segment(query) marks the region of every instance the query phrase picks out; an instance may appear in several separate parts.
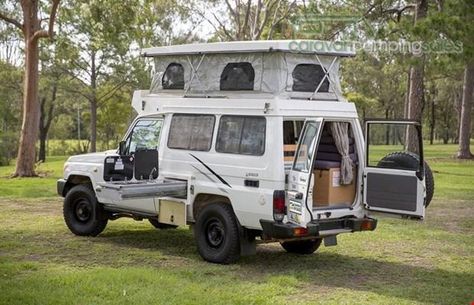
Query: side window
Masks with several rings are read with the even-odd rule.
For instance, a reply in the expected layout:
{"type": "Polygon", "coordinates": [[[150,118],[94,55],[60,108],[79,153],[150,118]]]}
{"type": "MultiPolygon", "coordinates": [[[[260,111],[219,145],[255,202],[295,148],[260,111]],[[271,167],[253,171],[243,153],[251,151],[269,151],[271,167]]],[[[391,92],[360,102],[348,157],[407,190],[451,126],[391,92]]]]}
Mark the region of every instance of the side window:
{"type": "MultiPolygon", "coordinates": [[[[298,64],[294,69],[292,73],[293,83],[292,90],[300,92],[314,92],[319,85],[325,74],[321,66],[314,64],[298,64]]],[[[318,91],[319,92],[328,92],[329,88],[329,81],[326,77],[318,91]]]]}
{"type": "Polygon", "coordinates": [[[182,65],[178,63],[170,63],[166,69],[163,75],[162,80],[162,85],[163,89],[184,89],[184,69],[182,65]]]}
{"type": "Polygon", "coordinates": [[[250,155],[263,155],[265,150],[265,143],[266,121],[265,117],[237,116],[221,116],[216,144],[216,152],[250,155]]]}
{"type": "Polygon", "coordinates": [[[144,119],[138,121],[134,127],[131,133],[127,139],[127,153],[132,154],[139,150],[157,149],[159,145],[160,134],[162,129],[162,120],[144,119]]]}
{"type": "Polygon", "coordinates": [[[254,86],[255,72],[252,66],[249,62],[238,62],[236,63],[231,63],[227,64],[222,73],[220,79],[220,90],[253,90],[254,86]]]}
{"type": "Polygon", "coordinates": [[[209,151],[211,146],[215,120],[215,116],[211,115],[176,114],[174,114],[172,119],[169,133],[168,144],[168,148],[202,151],[209,151]]]}

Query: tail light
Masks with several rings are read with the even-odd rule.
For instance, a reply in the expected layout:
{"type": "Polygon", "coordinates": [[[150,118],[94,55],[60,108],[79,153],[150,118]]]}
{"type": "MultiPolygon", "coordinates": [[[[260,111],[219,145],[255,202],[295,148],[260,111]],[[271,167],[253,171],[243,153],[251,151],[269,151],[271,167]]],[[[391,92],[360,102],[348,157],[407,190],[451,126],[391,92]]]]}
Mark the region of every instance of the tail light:
{"type": "Polygon", "coordinates": [[[371,219],[365,219],[361,224],[361,231],[370,231],[375,229],[376,223],[371,219]]]}
{"type": "Polygon", "coordinates": [[[308,229],[303,227],[296,227],[298,228],[294,228],[293,232],[294,236],[304,236],[308,235],[308,229]]]}
{"type": "Polygon", "coordinates": [[[281,190],[275,190],[273,196],[273,217],[275,221],[279,222],[283,221],[283,219],[286,213],[285,196],[285,191],[281,190]]]}

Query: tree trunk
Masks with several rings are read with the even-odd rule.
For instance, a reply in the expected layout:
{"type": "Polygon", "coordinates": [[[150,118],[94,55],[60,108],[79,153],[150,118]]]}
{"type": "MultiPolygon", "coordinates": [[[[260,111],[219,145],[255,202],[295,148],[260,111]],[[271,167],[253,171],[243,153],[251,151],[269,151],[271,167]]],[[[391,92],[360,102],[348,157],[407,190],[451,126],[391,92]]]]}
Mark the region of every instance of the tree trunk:
{"type": "Polygon", "coordinates": [[[435,112],[435,101],[434,97],[432,97],[431,104],[431,111],[430,130],[430,143],[432,146],[434,142],[435,128],[436,119],[435,112]]]}
{"type": "Polygon", "coordinates": [[[25,65],[24,84],[23,111],[22,126],[18,153],[15,172],[13,176],[29,177],[36,176],[35,169],[35,144],[38,136],[39,118],[38,87],[38,70],[39,56],[38,39],[33,36],[39,28],[39,22],[37,18],[38,12],[38,5],[37,1],[26,1],[22,2],[24,18],[24,28],[23,28],[25,44],[25,65]]]}
{"type": "Polygon", "coordinates": [[[90,148],[90,152],[96,152],[97,128],[97,102],[96,89],[97,85],[96,62],[96,52],[93,50],[91,53],[91,82],[92,96],[90,100],[91,119],[90,124],[90,141],[91,143],[90,148]]]}
{"type": "MultiPolygon", "coordinates": [[[[389,145],[390,143],[390,126],[388,125],[386,125],[385,136],[385,145],[389,145]]],[[[385,119],[387,119],[388,121],[389,115],[389,110],[387,107],[385,110],[385,119]]]]}
{"type": "MultiPolygon", "coordinates": [[[[419,121],[421,124],[424,100],[424,56],[422,55],[419,62],[414,65],[410,68],[410,81],[408,101],[408,119],[419,121]]],[[[407,147],[408,151],[419,154],[419,141],[416,130],[415,128],[408,128],[406,133],[407,147]]],[[[415,15],[414,24],[426,17],[428,8],[428,0],[418,0],[415,15]]]]}
{"type": "Polygon", "coordinates": [[[457,158],[464,159],[469,159],[473,157],[470,151],[470,144],[471,122],[471,115],[473,94],[474,84],[474,63],[470,63],[465,66],[464,76],[463,93],[462,98],[461,115],[459,129],[459,150],[457,154],[457,158]]]}
{"type": "Polygon", "coordinates": [[[0,12],[0,19],[15,26],[22,31],[24,40],[25,56],[24,90],[23,93],[22,126],[15,172],[13,176],[22,176],[26,177],[31,176],[36,176],[35,169],[35,146],[38,134],[39,118],[38,83],[38,69],[39,57],[38,40],[41,38],[53,38],[53,28],[60,0],[53,0],[49,17],[49,22],[48,31],[41,29],[41,21],[45,20],[43,16],[39,16],[39,0],[21,0],[20,2],[23,18],[23,22],[7,16],[0,12]]]}
{"type": "Polygon", "coordinates": [[[429,97],[430,111],[430,118],[429,129],[430,127],[429,137],[430,145],[433,145],[434,141],[435,131],[436,118],[435,113],[436,115],[435,108],[435,98],[437,94],[434,82],[431,83],[431,88],[429,97]]]}
{"type": "Polygon", "coordinates": [[[90,120],[90,143],[90,152],[96,152],[97,122],[97,102],[95,98],[93,98],[90,102],[90,109],[91,113],[90,120]]]}
{"type": "MultiPolygon", "coordinates": [[[[421,123],[422,119],[422,112],[424,101],[424,70],[423,63],[420,63],[415,66],[411,67],[411,71],[410,80],[411,80],[409,97],[408,114],[408,118],[411,120],[417,121],[421,123]]],[[[419,142],[418,135],[415,128],[408,127],[407,132],[407,150],[414,153],[419,154],[419,142]]]]}
{"type": "Polygon", "coordinates": [[[45,111],[46,97],[41,98],[40,110],[39,131],[39,141],[40,145],[39,146],[38,161],[45,162],[46,160],[46,133],[45,129],[46,125],[46,115],[45,111]]]}
{"type": "Polygon", "coordinates": [[[47,135],[44,131],[43,133],[40,129],[39,138],[39,146],[38,161],[45,162],[46,160],[46,143],[47,135]]]}
{"type": "Polygon", "coordinates": [[[57,89],[57,85],[58,84],[54,83],[52,89],[52,93],[51,100],[47,112],[45,108],[46,106],[47,98],[43,97],[41,100],[40,109],[39,132],[39,141],[40,143],[38,157],[38,161],[46,162],[46,143],[47,137],[53,118],[54,105],[56,98],[57,89]]]}

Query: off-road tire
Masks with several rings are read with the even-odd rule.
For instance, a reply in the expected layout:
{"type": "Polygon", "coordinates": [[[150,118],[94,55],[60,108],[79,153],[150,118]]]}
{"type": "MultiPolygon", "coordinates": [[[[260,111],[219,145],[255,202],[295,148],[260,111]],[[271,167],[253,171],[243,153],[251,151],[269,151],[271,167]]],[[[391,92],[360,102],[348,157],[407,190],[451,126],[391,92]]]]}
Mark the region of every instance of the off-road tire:
{"type": "Polygon", "coordinates": [[[160,229],[175,229],[179,226],[169,224],[159,223],[157,219],[149,218],[148,220],[155,228],[160,229]]]}
{"type": "MultiPolygon", "coordinates": [[[[419,164],[420,160],[418,155],[414,153],[408,152],[394,152],[389,154],[379,161],[377,167],[385,167],[405,169],[410,168],[417,168],[419,164]],[[386,164],[390,162],[390,165],[386,164]]],[[[435,188],[433,174],[431,169],[426,161],[424,161],[425,173],[426,197],[424,207],[428,207],[433,197],[435,188]]]]}
{"type": "Polygon", "coordinates": [[[69,190],[64,200],[63,211],[64,220],[70,231],[76,235],[83,236],[96,236],[104,230],[108,221],[102,206],[97,200],[93,191],[88,185],[78,185],[69,190]]]}
{"type": "Polygon", "coordinates": [[[197,244],[198,252],[204,260],[214,263],[225,264],[229,264],[237,261],[240,257],[240,235],[237,221],[231,206],[225,203],[213,203],[204,207],[197,216],[197,220],[194,229],[194,233],[197,244]]]}
{"type": "Polygon", "coordinates": [[[282,242],[280,243],[283,248],[289,253],[303,254],[306,255],[314,253],[320,246],[322,241],[321,237],[316,239],[300,240],[294,241],[282,242]]]}

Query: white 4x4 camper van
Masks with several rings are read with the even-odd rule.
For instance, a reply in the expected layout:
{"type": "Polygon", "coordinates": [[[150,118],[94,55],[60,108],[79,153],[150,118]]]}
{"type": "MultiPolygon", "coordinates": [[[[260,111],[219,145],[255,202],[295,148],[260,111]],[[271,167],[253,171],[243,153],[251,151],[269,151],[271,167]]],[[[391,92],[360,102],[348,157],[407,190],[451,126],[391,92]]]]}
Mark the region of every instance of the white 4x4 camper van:
{"type": "Polygon", "coordinates": [[[116,151],[71,156],[64,165],[64,178],[58,181],[58,193],[64,197],[64,218],[69,229],[76,235],[96,236],[104,230],[108,221],[123,217],[131,217],[137,220],[148,219],[153,226],[161,229],[189,225],[193,228],[199,253],[206,260],[219,263],[235,262],[240,256],[255,253],[256,238],[264,242],[278,241],[287,252],[312,254],[324,240],[326,246],[335,245],[337,234],[375,229],[377,221],[369,215],[373,212],[401,215],[410,219],[422,219],[433,192],[433,177],[422,156],[421,126],[418,122],[391,120],[368,120],[362,128],[354,104],[347,102],[341,93],[338,71],[340,58],[354,56],[353,52],[324,43],[313,49],[300,48],[306,41],[254,41],[184,45],[152,48],[143,51],[143,56],[155,58],[155,72],[150,90],[134,92],[132,104],[138,114],[116,151]]]}

